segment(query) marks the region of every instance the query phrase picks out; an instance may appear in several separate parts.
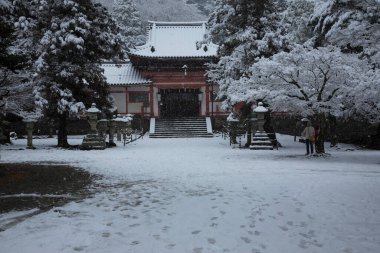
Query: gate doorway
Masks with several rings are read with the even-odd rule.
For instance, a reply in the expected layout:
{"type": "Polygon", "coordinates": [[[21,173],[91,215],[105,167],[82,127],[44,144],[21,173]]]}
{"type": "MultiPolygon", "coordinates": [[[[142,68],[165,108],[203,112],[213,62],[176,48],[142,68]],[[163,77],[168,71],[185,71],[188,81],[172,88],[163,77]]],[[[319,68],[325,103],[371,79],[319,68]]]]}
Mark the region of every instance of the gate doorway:
{"type": "Polygon", "coordinates": [[[199,89],[161,89],[160,92],[161,96],[160,113],[161,117],[165,118],[186,117],[195,117],[199,116],[199,105],[198,94],[200,93],[199,89]]]}

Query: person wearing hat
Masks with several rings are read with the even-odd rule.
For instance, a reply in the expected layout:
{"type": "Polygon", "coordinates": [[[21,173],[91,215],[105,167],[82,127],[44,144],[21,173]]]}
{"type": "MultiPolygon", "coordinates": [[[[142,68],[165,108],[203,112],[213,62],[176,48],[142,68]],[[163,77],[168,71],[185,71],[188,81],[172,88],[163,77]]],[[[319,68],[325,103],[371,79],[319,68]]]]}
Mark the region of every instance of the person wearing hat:
{"type": "Polygon", "coordinates": [[[305,141],[306,145],[306,155],[313,154],[314,152],[315,133],[315,131],[314,127],[311,126],[311,122],[309,121],[307,121],[307,125],[304,130],[303,129],[302,135],[305,141]]]}

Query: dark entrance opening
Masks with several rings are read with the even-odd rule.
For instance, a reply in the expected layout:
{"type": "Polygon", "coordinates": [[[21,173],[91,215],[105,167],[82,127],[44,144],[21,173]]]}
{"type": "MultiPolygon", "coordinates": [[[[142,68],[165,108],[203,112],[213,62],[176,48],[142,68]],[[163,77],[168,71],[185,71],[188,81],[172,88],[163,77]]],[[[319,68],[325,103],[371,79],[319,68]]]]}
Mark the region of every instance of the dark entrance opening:
{"type": "Polygon", "coordinates": [[[199,89],[160,89],[161,99],[161,104],[160,109],[161,117],[165,118],[184,117],[195,117],[199,116],[199,107],[198,94],[200,93],[199,89]]]}

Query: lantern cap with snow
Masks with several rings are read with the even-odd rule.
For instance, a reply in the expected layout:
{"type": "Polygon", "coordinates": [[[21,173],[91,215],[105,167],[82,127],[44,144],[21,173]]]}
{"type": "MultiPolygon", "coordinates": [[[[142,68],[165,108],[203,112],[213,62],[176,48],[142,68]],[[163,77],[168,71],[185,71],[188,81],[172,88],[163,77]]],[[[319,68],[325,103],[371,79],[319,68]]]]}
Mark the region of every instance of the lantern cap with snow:
{"type": "Polygon", "coordinates": [[[100,113],[101,111],[97,108],[95,103],[92,103],[91,107],[85,111],[88,113],[100,113]]]}
{"type": "Polygon", "coordinates": [[[227,121],[230,122],[238,122],[239,120],[236,114],[237,113],[231,112],[227,118],[227,121]]]}
{"type": "Polygon", "coordinates": [[[254,114],[255,112],[257,116],[257,119],[264,119],[265,113],[269,112],[268,111],[268,109],[264,107],[262,102],[259,102],[257,107],[253,110],[254,114]]]}

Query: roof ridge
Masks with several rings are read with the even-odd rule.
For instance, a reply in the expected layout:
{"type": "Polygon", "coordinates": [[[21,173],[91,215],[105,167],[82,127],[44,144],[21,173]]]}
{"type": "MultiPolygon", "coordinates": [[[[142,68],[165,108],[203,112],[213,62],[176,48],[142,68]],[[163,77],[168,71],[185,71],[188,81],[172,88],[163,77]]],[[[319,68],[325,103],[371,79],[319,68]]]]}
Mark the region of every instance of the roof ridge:
{"type": "Polygon", "coordinates": [[[148,20],[148,23],[154,25],[152,24],[159,25],[168,25],[170,26],[177,25],[181,26],[186,25],[202,25],[207,23],[207,21],[154,21],[148,20]]]}

